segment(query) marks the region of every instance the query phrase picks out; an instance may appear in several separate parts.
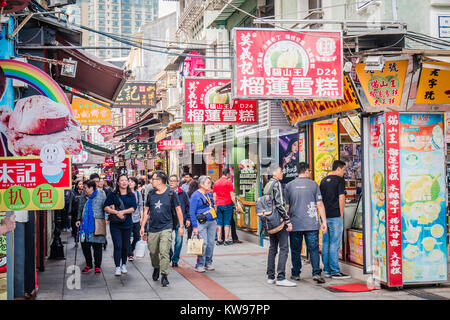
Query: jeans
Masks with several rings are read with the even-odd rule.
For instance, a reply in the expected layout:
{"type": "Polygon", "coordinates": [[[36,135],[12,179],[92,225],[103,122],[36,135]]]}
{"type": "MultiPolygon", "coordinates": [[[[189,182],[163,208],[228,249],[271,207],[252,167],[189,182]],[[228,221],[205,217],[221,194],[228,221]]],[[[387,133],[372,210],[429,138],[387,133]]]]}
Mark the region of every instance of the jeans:
{"type": "Polygon", "coordinates": [[[204,240],[205,246],[204,256],[198,256],[197,263],[197,267],[204,267],[212,264],[212,258],[214,250],[217,223],[214,219],[213,221],[207,221],[202,224],[198,224],[198,234],[199,238],[204,240]]]}
{"type": "Polygon", "coordinates": [[[219,227],[226,226],[224,227],[229,227],[231,223],[232,215],[233,217],[233,206],[234,205],[230,204],[229,205],[221,206],[217,206],[217,224],[219,227]]]}
{"type": "Polygon", "coordinates": [[[327,233],[325,233],[323,237],[322,256],[322,260],[324,267],[324,272],[331,275],[335,274],[340,273],[339,258],[339,253],[343,230],[343,217],[336,217],[334,218],[327,218],[327,226],[328,228],[327,233]]]}
{"type": "MultiPolygon", "coordinates": [[[[236,230],[236,224],[234,220],[234,218],[232,215],[230,227],[232,240],[234,241],[239,240],[236,230]]],[[[222,230],[222,239],[225,239],[225,232],[223,227],[222,230]]]]}
{"type": "Polygon", "coordinates": [[[289,250],[288,237],[288,233],[285,228],[275,234],[269,234],[270,244],[268,256],[267,271],[267,275],[269,279],[275,279],[275,259],[278,251],[278,247],[280,247],[280,251],[278,259],[277,274],[277,280],[281,281],[285,279],[285,273],[286,263],[288,256],[289,250]]]}
{"type": "Polygon", "coordinates": [[[132,256],[133,255],[135,250],[136,244],[140,239],[140,222],[136,222],[138,223],[133,223],[132,233],[133,237],[133,240],[130,246],[130,249],[128,253],[128,256],[132,256]]]}
{"type": "Polygon", "coordinates": [[[148,238],[148,247],[153,268],[159,268],[162,275],[168,275],[170,270],[170,249],[172,241],[172,229],[169,229],[158,232],[150,232],[148,238]]]}
{"type": "Polygon", "coordinates": [[[170,260],[174,263],[178,263],[179,260],[183,242],[183,237],[179,236],[178,230],[179,226],[178,224],[177,226],[174,232],[175,232],[175,239],[173,248],[173,250],[171,245],[170,252],[170,260]]]}
{"type": "Polygon", "coordinates": [[[101,267],[102,259],[102,243],[82,242],[81,245],[83,253],[84,256],[86,261],[86,265],[92,268],[93,266],[91,246],[93,248],[94,256],[95,268],[99,268],[101,267]]]}
{"type": "Polygon", "coordinates": [[[114,248],[114,260],[116,268],[121,266],[120,262],[122,259],[122,265],[126,265],[128,257],[128,253],[130,245],[131,228],[123,229],[118,227],[114,224],[110,223],[110,231],[113,242],[114,248]]]}
{"type": "Polygon", "coordinates": [[[292,268],[291,272],[292,276],[299,276],[301,272],[301,250],[302,246],[303,236],[305,236],[306,241],[307,249],[310,255],[310,259],[313,270],[313,276],[321,275],[320,263],[319,248],[319,231],[318,230],[314,231],[290,231],[290,242],[291,252],[292,268]]]}

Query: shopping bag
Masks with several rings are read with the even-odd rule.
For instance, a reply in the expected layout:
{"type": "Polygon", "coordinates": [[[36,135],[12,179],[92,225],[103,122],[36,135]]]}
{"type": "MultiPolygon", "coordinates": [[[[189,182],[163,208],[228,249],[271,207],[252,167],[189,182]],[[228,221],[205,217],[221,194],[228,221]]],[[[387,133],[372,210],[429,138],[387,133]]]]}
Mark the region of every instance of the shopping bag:
{"type": "Polygon", "coordinates": [[[140,240],[136,243],[135,252],[135,256],[140,258],[144,257],[147,249],[147,245],[146,241],[142,240],[140,240]]]}
{"type": "Polygon", "coordinates": [[[187,253],[188,255],[192,255],[203,256],[204,246],[204,241],[203,239],[199,239],[196,235],[193,235],[191,239],[188,240],[188,246],[187,253]]]}

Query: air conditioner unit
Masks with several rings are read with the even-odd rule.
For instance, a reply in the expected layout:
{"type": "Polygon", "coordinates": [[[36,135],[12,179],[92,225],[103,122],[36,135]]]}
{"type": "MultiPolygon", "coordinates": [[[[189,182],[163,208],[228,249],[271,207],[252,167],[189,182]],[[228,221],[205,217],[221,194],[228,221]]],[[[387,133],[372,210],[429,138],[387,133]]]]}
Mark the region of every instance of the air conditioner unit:
{"type": "Polygon", "coordinates": [[[380,71],[383,69],[384,65],[384,57],[382,56],[368,56],[365,60],[365,71],[380,71]]]}
{"type": "Polygon", "coordinates": [[[62,7],[65,6],[69,5],[77,3],[76,2],[76,0],[47,0],[48,8],[62,7]]]}

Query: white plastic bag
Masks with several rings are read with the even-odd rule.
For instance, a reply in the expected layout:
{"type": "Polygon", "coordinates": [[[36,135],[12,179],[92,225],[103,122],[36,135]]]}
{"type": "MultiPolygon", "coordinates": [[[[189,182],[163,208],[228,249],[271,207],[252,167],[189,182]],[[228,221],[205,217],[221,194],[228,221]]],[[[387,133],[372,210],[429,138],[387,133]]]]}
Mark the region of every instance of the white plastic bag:
{"type": "Polygon", "coordinates": [[[142,240],[140,240],[136,243],[135,252],[135,256],[141,258],[145,256],[147,249],[147,245],[146,241],[142,240]]]}

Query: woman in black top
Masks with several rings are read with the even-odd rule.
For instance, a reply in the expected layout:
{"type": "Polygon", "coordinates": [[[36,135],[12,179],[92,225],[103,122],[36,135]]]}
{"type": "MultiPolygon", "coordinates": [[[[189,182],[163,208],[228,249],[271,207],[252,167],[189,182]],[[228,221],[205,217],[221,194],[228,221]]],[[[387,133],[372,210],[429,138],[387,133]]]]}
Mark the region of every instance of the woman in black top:
{"type": "Polygon", "coordinates": [[[120,174],[117,180],[117,185],[115,191],[109,194],[105,202],[105,212],[109,214],[111,236],[114,244],[114,260],[116,268],[115,275],[119,276],[127,273],[126,265],[130,243],[131,232],[133,225],[132,218],[132,214],[137,208],[136,198],[129,186],[129,181],[126,174],[120,174]],[[120,264],[120,260],[122,260],[122,265],[120,264]]]}
{"type": "Polygon", "coordinates": [[[83,192],[83,181],[81,180],[76,180],[75,184],[74,185],[72,203],[72,209],[70,214],[72,233],[73,238],[74,236],[75,244],[75,248],[76,246],[77,248],[78,244],[76,241],[77,233],[76,221],[77,219],[79,202],[83,192]]]}

